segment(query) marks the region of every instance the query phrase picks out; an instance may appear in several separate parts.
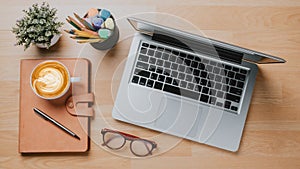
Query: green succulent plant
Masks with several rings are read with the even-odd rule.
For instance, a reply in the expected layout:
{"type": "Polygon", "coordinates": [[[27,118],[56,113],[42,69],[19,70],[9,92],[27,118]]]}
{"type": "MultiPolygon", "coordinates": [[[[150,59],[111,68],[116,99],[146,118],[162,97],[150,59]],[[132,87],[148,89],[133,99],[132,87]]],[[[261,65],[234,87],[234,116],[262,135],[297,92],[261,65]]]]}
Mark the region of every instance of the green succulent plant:
{"type": "Polygon", "coordinates": [[[59,28],[63,25],[63,22],[61,22],[57,21],[58,18],[56,16],[57,9],[53,8],[52,7],[51,9],[49,4],[45,2],[44,2],[39,6],[37,3],[32,5],[28,10],[22,10],[25,14],[25,16],[19,20],[17,20],[15,27],[12,28],[12,32],[15,33],[17,41],[16,45],[23,45],[25,50],[32,44],[41,44],[46,45],[48,49],[49,48],[51,43],[51,39],[52,39],[54,35],[60,34],[59,28]]]}

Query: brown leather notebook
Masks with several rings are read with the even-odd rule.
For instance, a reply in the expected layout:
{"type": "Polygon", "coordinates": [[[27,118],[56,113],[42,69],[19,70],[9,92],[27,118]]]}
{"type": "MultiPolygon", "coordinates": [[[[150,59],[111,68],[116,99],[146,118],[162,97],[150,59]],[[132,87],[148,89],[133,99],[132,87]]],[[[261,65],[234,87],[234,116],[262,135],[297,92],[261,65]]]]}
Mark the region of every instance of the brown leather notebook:
{"type": "Polygon", "coordinates": [[[76,59],[70,58],[62,59],[55,59],[51,58],[51,60],[58,60],[64,64],[69,70],[72,77],[80,77],[80,82],[76,82],[72,84],[70,89],[62,98],[55,100],[50,100],[52,101],[42,99],[35,95],[30,86],[30,76],[33,69],[36,65],[44,60],[38,59],[40,60],[33,59],[21,60],[20,75],[20,101],[19,124],[19,153],[26,153],[57,152],[84,152],[88,150],[89,146],[89,140],[88,136],[89,128],[89,116],[93,115],[92,107],[91,109],[88,102],[92,102],[93,98],[89,92],[89,68],[90,64],[88,60],[84,59],[76,59]],[[33,111],[33,107],[38,108],[58,122],[66,127],[80,137],[80,140],[76,139],[48,121],[47,121],[40,117],[33,111]]]}

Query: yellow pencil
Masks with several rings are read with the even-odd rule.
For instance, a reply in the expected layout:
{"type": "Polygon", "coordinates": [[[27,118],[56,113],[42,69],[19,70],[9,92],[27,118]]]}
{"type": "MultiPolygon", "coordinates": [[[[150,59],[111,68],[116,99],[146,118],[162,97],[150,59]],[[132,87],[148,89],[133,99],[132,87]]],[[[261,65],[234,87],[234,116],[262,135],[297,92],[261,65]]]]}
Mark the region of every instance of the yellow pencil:
{"type": "Polygon", "coordinates": [[[94,35],[90,33],[82,31],[76,30],[73,30],[69,31],[65,31],[68,32],[71,34],[73,34],[79,36],[90,38],[95,38],[93,39],[101,38],[97,35],[94,35]]]}
{"type": "Polygon", "coordinates": [[[99,39],[88,39],[86,40],[78,40],[77,43],[93,43],[100,42],[103,40],[99,39]]]}
{"type": "Polygon", "coordinates": [[[69,36],[74,39],[75,38],[81,38],[94,39],[102,39],[98,36],[94,36],[86,35],[76,35],[72,36],[69,36]]]}
{"type": "Polygon", "coordinates": [[[98,33],[94,31],[90,30],[86,28],[82,28],[82,31],[90,33],[96,36],[98,36],[98,33]]]}

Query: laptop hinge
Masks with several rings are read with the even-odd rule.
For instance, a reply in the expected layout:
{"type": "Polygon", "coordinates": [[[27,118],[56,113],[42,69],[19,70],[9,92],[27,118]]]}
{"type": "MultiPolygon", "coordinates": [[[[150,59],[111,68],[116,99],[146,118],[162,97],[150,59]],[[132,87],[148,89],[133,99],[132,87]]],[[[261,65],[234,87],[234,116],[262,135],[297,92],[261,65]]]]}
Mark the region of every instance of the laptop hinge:
{"type": "Polygon", "coordinates": [[[243,56],[243,53],[224,48],[214,44],[210,44],[200,41],[190,40],[185,38],[172,36],[173,37],[164,34],[158,33],[153,33],[152,38],[152,40],[156,41],[176,47],[178,47],[196,53],[204,54],[211,57],[219,58],[223,60],[236,63],[241,64],[243,56]]]}

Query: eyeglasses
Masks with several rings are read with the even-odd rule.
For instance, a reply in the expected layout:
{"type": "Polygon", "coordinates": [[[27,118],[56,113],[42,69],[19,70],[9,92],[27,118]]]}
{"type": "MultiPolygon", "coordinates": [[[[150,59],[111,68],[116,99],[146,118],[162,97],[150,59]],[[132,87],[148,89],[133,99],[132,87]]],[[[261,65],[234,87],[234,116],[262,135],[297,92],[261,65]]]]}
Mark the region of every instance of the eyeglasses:
{"type": "Polygon", "coordinates": [[[152,155],[152,151],[157,147],[157,144],[153,141],[148,140],[140,138],[136,136],[122,132],[114,130],[106,129],[106,128],[101,130],[101,134],[103,135],[103,146],[106,146],[111,149],[116,150],[120,149],[125,145],[126,141],[126,140],[131,141],[130,144],[130,149],[133,154],[139,157],[144,157],[150,155],[152,155]]]}

